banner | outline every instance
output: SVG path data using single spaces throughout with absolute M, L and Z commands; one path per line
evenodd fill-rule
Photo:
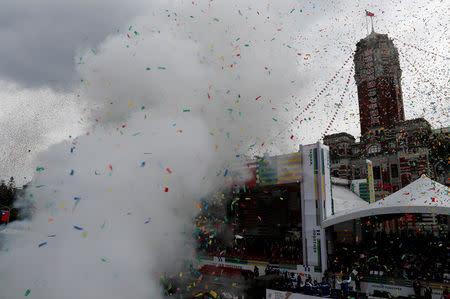
M 366 160 L 367 172 L 368 194 L 369 192 L 369 203 L 371 203 L 375 202 L 375 193 L 374 186 L 373 167 L 372 163 L 370 160 Z
M 302 153 L 302 171 L 303 177 L 301 185 L 302 220 L 303 250 L 303 259 L 304 265 L 315 266 L 320 271 L 324 271 L 327 265 L 326 261 L 327 257 L 326 250 L 325 231 L 321 228 L 321 223 L 324 217 L 324 211 L 328 211 L 330 216 L 332 211 L 331 186 L 331 180 L 329 172 L 328 151 L 328 147 L 318 143 L 299 147 Z
M 273 185 L 293 183 L 297 183 L 302 179 L 301 172 L 301 153 L 294 153 L 290 154 L 271 157 L 267 157 L 258 162 L 258 167 L 256 172 L 257 180 L 257 184 L 262 186 L 269 185 Z

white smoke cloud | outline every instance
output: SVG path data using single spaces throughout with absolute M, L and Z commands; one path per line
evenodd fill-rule
M 249 9 L 238 12 L 231 4 L 190 8 L 189 4 L 175 12 L 170 9 L 134 19 L 131 28 L 108 38 L 97 48 L 77 60 L 80 77 L 79 100 L 82 106 L 81 117 L 90 124 L 79 137 L 51 146 L 36 161 L 37 172 L 21 204 L 30 203 L 34 212 L 32 222 L 15 224 L 25 228 L 24 235 L 7 243 L 8 251 L 0 254 L 2 297 L 19 299 L 29 288 L 32 298 L 137 298 L 160 297 L 158 277 L 166 271 L 179 273 L 183 259 L 196 259 L 191 238 L 192 218 L 197 211 L 196 201 L 230 184 L 231 177 L 230 164 L 239 160 L 236 155 L 258 153 L 259 149 L 265 150 L 264 140 L 273 134 L 273 130 L 284 130 L 288 123 L 280 118 L 280 103 L 287 103 L 302 79 L 296 68 L 296 60 L 278 40 L 271 40 L 277 31 L 273 24 L 277 19 L 263 6 L 264 18 Z M 277 149 L 287 151 L 287 146 L 276 144 Z

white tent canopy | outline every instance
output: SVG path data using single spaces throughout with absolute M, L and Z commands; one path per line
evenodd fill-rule
M 357 194 L 353 193 L 350 189 L 346 187 L 333 184 L 332 187 L 332 194 L 334 205 L 334 210 L 335 214 L 339 214 L 344 213 L 347 211 L 363 207 L 368 207 L 370 203 L 360 198 Z M 335 216 L 330 216 L 333 217 Z
M 434 181 L 424 175 L 400 190 L 386 197 L 371 204 L 358 207 L 351 206 L 335 208 L 336 214 L 328 218 L 322 222 L 322 227 L 328 227 L 332 225 L 354 219 L 375 215 L 391 214 L 414 213 L 450 214 L 450 188 Z M 340 203 L 335 201 L 335 205 Z

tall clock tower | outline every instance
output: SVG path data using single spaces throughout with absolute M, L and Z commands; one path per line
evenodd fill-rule
M 401 73 L 398 52 L 391 39 L 388 38 L 387 34 L 379 34 L 373 31 L 368 36 L 358 42 L 354 58 L 355 70 L 355 79 L 357 86 L 360 116 L 361 134 L 363 138 L 371 129 L 385 128 L 387 129 L 392 127 L 397 123 L 405 120 L 401 87 Z

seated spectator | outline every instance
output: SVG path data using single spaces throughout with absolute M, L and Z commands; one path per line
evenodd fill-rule
M 327 281 L 325 277 L 324 277 L 321 284 L 320 283 L 321 296 L 326 297 L 330 297 L 331 293 L 331 284 Z

